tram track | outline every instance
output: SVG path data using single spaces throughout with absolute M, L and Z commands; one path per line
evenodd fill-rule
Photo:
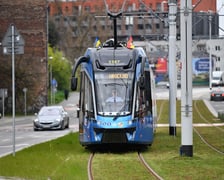
M 209 127 L 217 129 L 217 135 L 218 133 L 219 135 L 218 131 L 219 132 L 223 134 L 224 134 L 224 129 L 220 126 L 216 125 L 216 123 L 211 123 L 211 119 L 210 122 L 203 114 L 198 106 L 198 102 L 196 99 L 194 102 L 194 109 L 195 113 L 197 113 L 199 117 L 200 117 L 202 121 L 204 121 L 203 127 Z M 210 142 L 209 141 L 206 137 L 201 134 L 203 133 L 200 133 L 200 128 L 202 128 L 199 123 L 198 125 L 194 125 L 193 128 L 194 132 L 198 135 L 202 142 L 206 144 L 209 148 L 218 153 L 222 155 L 224 155 L 224 149 L 222 149 L 222 150 L 214 145 Z M 160 119 L 160 117 L 163 111 L 164 105 L 165 100 L 161 105 L 160 108 L 158 118 L 158 122 Z M 205 125 L 204 124 L 207 124 L 207 126 Z
M 224 150 L 221 150 L 217 147 L 211 143 L 204 137 L 203 136 L 200 132 L 200 131 L 196 127 L 193 127 L 194 132 L 197 134 L 202 141 L 204 143 L 211 149 L 216 152 L 222 155 L 224 155 Z M 203 116 L 203 113 L 201 113 L 197 105 L 197 101 L 194 101 L 194 105 L 195 109 L 199 116 L 204 122 L 209 124 L 210 126 L 210 127 L 218 129 L 216 130 L 219 131 L 219 132 L 224 134 L 224 129 L 211 123 L 210 122 L 207 118 Z M 217 134 L 219 134 L 218 132 Z
M 88 161 L 87 171 L 88 173 L 88 180 L 94 180 L 93 176 L 92 167 L 92 163 L 94 156 L 95 153 L 91 153 Z
M 155 173 L 157 172 L 153 170 L 145 160 L 141 153 L 139 151 L 138 153 L 138 157 L 141 162 L 148 172 L 152 175 L 157 179 L 159 180 L 163 180 L 163 178 L 162 177 L 157 174 L 159 173 Z
M 144 168 L 150 176 L 152 179 L 152 175 L 155 179 L 159 180 L 163 180 L 164 179 L 160 176 L 159 176 L 157 172 L 152 169 L 154 168 L 150 167 L 150 166 L 146 161 L 143 156 L 140 152 L 137 152 L 138 160 L 140 161 L 139 165 L 140 164 L 144 166 Z M 87 169 L 88 173 L 88 179 L 90 180 L 94 180 L 93 169 L 92 171 L 93 165 L 92 166 L 93 160 L 95 156 L 95 153 L 91 153 L 89 157 Z

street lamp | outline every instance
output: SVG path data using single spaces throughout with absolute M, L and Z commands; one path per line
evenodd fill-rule
M 26 104 L 27 99 L 26 96 L 27 98 L 26 94 L 28 89 L 27 88 L 23 88 L 24 96 L 24 112 L 26 117 L 27 113 L 27 109 Z
M 211 91 L 212 87 L 212 82 L 211 84 L 212 78 L 212 65 L 211 50 L 211 27 L 212 15 L 212 11 L 209 10 L 209 87 Z

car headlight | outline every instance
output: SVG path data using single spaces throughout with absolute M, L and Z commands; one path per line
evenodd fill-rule
M 58 118 L 54 120 L 57 122 L 60 122 L 61 120 L 62 119 Z
M 40 120 L 36 119 L 35 118 L 34 122 L 38 122 Z

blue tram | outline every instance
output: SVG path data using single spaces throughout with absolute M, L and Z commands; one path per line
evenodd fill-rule
M 71 90 L 77 90 L 77 81 L 76 72 L 80 64 L 81 67 L 80 74 L 79 126 L 79 133 L 80 143 L 85 146 L 100 144 L 120 143 L 146 145 L 152 145 L 154 133 L 156 126 L 156 102 L 154 94 L 154 90 L 155 84 L 153 74 L 144 50 L 141 47 L 130 49 L 118 43 L 116 48 L 110 45 L 115 42 L 111 42 L 106 42 L 102 48 L 88 48 L 84 55 L 77 60 L 74 66 L 71 81 Z

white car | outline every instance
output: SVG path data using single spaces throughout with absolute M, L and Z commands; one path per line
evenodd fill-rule
M 37 116 L 33 122 L 33 127 L 34 131 L 38 130 L 51 129 L 62 129 L 69 128 L 69 118 L 68 114 L 64 109 L 62 106 L 45 106 L 40 109 L 39 113 L 34 114 Z

